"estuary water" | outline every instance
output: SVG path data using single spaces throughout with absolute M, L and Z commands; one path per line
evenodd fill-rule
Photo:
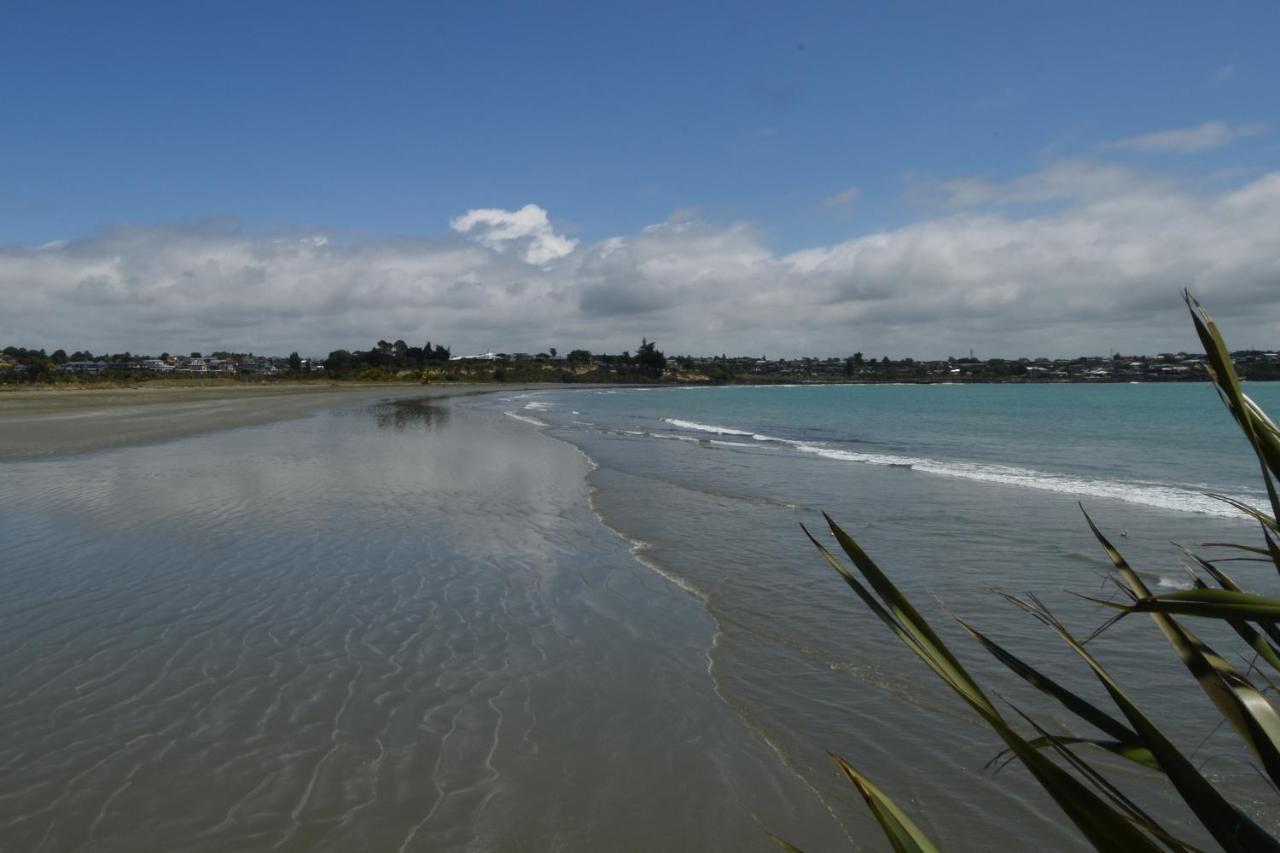
M 1035 592 L 1082 635 L 1108 615 L 1067 591 L 1108 595 L 1107 564 L 1076 506 L 1079 500 L 1156 587 L 1184 584 L 1173 544 L 1254 538 L 1254 530 L 1202 492 L 1259 496 L 1252 458 L 1208 385 L 1149 386 L 885 386 L 517 391 L 446 400 L 401 399 L 329 409 L 307 418 L 97 452 L 0 463 L 0 850 L 772 850 L 765 827 L 809 850 L 884 848 L 878 830 L 826 754 L 836 750 L 873 777 L 952 850 L 987 850 L 993 842 L 1073 851 L 1085 845 L 1018 766 L 983 770 L 1000 745 L 858 602 L 806 542 L 798 523 L 820 532 L 822 509 L 847 526 L 936 623 L 983 682 L 1057 732 L 1086 734 L 962 638 L 947 614 L 960 615 L 1102 704 L 1106 698 L 1054 637 L 993 592 Z M 1131 618 L 1094 640 L 1093 651 L 1232 798 L 1275 829 L 1271 796 L 1150 623 Z M 1116 782 L 1188 840 L 1204 841 L 1159 777 L 1133 765 L 1100 760 Z M 1262 405 L 1280 409 L 1280 385 L 1249 388 Z M 1236 576 L 1263 586 L 1272 579 L 1241 563 Z M 1238 647 L 1206 626 L 1201 634 L 1225 650 Z
M 879 782 L 952 849 L 988 850 L 992 834 L 1053 849 L 1084 849 L 1074 830 L 1019 766 L 983 771 L 1001 745 L 848 591 L 803 536 L 800 522 L 823 534 L 822 510 L 846 526 L 929 616 L 986 685 L 1058 734 L 1092 735 L 977 650 L 949 616 L 960 616 L 1106 707 L 1106 695 L 1050 631 L 1000 598 L 997 591 L 1037 594 L 1082 637 L 1111 614 L 1071 593 L 1111 596 L 1107 561 L 1081 515 L 1080 502 L 1156 589 L 1186 586 L 1175 544 L 1261 540 L 1238 512 L 1205 492 L 1264 501 L 1257 463 L 1210 385 L 1000 385 L 739 387 L 542 392 L 474 402 L 580 447 L 595 461 L 593 504 L 605 522 L 629 538 L 639 557 L 700 603 L 716 622 L 709 653 L 716 691 L 839 815 L 860 847 L 881 844 L 859 800 L 832 768 L 826 752 L 836 750 Z M 1278 824 L 1272 798 L 1237 744 L 1149 620 L 1125 619 L 1093 642 L 1094 652 L 1223 789 L 1267 826 Z M 1163 780 L 1148 771 L 1106 758 L 1098 760 L 1116 782 L 1183 836 L 1210 846 Z M 1195 629 L 1244 667 L 1237 640 L 1199 623 Z M 1268 590 L 1275 577 L 1244 562 L 1233 571 L 1244 584 Z M 1248 390 L 1264 407 L 1280 411 L 1280 385 L 1252 384 Z

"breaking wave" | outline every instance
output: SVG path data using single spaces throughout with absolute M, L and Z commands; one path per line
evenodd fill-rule
M 788 445 L 796 451 L 835 461 L 901 468 L 934 475 L 1082 496 L 1116 500 L 1170 510 L 1226 517 L 1241 517 L 1240 512 L 1227 504 L 1187 487 L 1168 484 L 1127 482 L 1052 473 L 1017 466 L 961 461 L 947 461 L 896 454 L 857 452 L 823 445 L 773 437 L 738 428 L 707 424 L 673 418 L 663 418 L 665 423 L 682 430 L 726 436 L 751 437 L 754 441 Z M 741 443 L 717 442 L 726 446 Z
M 549 426 L 548 424 L 535 418 L 523 415 L 511 411 L 507 411 L 503 413 L 509 417 L 514 419 L 537 427 L 544 428 Z

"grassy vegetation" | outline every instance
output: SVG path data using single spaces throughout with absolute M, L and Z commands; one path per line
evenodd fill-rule
M 961 620 L 964 630 L 1002 664 L 1098 734 L 1087 738 L 1052 733 L 1018 708 L 997 706 L 916 608 L 851 536 L 830 518 L 826 519 L 844 560 L 806 531 L 813 543 L 865 606 L 989 726 L 1096 850 L 1113 851 L 1197 849 L 1169 831 L 1108 780 L 1088 750 L 1101 749 L 1163 774 L 1181 797 L 1189 815 L 1226 851 L 1280 850 L 1280 842 L 1259 826 L 1198 770 L 1186 751 L 1171 741 L 1079 639 L 1038 598 L 1001 593 L 1005 600 L 1036 618 L 1060 638 L 1075 659 L 1098 679 L 1115 708 L 1109 711 L 1090 702 Z M 1228 558 L 1213 559 L 1186 551 L 1184 565 L 1194 581 L 1191 589 L 1155 595 L 1087 516 L 1086 520 L 1114 568 L 1113 579 L 1122 596 L 1117 600 L 1091 599 L 1117 613 L 1100 631 L 1119 619 L 1146 613 L 1189 672 L 1186 690 L 1202 689 L 1280 798 L 1280 715 L 1266 693 L 1276 686 L 1265 672 L 1252 666 L 1243 673 L 1197 636 L 1186 623 L 1210 619 L 1228 625 L 1241 645 L 1235 651 L 1280 673 L 1280 598 L 1248 592 L 1220 567 Z M 1254 507 L 1217 495 L 1259 525 L 1261 538 L 1253 543 L 1205 543 L 1237 560 L 1270 565 L 1280 574 L 1280 504 L 1276 483 L 1280 476 L 1280 429 L 1243 391 L 1224 341 L 1209 314 L 1186 293 L 1187 306 L 1209 359 L 1212 381 L 1257 458 L 1270 506 Z M 860 792 L 895 851 L 931 851 L 938 848 L 888 796 L 841 756 L 833 756 L 841 770 Z M 1177 705 L 1177 696 L 1153 697 L 1163 706 Z

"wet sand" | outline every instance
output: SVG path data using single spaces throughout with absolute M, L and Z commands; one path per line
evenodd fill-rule
M 404 400 L 392 403 L 337 405 L 304 418 L 91 453 L 5 461 L 0 501 L 0 584 L 0 850 L 759 850 L 775 850 L 761 824 L 809 849 L 846 849 L 851 841 L 826 804 L 716 692 L 707 670 L 715 624 L 696 600 L 635 560 L 630 544 L 600 523 L 587 502 L 588 458 L 513 417 L 524 403 L 518 390 L 492 412 L 456 401 Z M 124 427 L 187 405 L 219 411 L 228 401 L 185 399 L 118 416 Z M 91 426 L 121 410 L 91 406 L 30 416 Z M 463 389 L 382 388 L 367 390 L 372 397 L 456 393 Z M 249 397 L 262 414 L 288 406 Z
M 82 452 L 168 440 L 230 428 L 263 424 L 302 417 L 329 407 L 408 397 L 445 397 L 531 387 L 523 385 L 471 384 L 426 385 L 418 384 L 297 384 L 262 385 L 150 386 L 96 390 L 46 389 L 0 392 L 0 459 L 16 459 Z

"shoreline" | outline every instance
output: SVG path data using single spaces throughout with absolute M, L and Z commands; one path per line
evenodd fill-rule
M 629 533 L 605 511 L 600 502 L 602 487 L 595 478 L 605 467 L 583 445 L 564 436 L 552 434 L 556 426 L 540 421 L 530 421 L 517 415 L 516 419 L 527 423 L 536 435 L 572 449 L 586 461 L 589 470 L 582 477 L 584 503 L 598 525 L 624 546 L 632 563 L 645 575 L 657 579 L 660 584 L 691 605 L 710 622 L 710 632 L 702 649 L 708 686 L 721 707 L 776 763 L 776 769 L 802 787 L 838 830 L 844 841 L 856 848 L 857 843 L 850 826 L 846 824 L 836 805 L 804 772 L 794 756 L 726 693 L 725 686 L 716 673 L 716 653 L 725 634 L 725 627 L 713 604 L 711 594 L 692 580 L 667 567 L 647 552 L 655 544 Z M 537 390 L 571 390 L 559 385 Z
M 604 465 L 594 457 L 585 446 L 562 435 L 553 434 L 555 425 L 507 412 L 502 413 L 525 423 L 539 436 L 572 449 L 584 459 L 589 467 L 582 479 L 585 505 L 601 528 L 621 542 L 635 565 L 694 606 L 710 623 L 711 631 L 702 650 L 706 676 L 712 692 L 724 710 L 776 760 L 778 769 L 800 784 L 810 794 L 852 847 L 858 846 L 852 831 L 838 811 L 836 802 L 807 776 L 794 755 L 726 693 L 726 687 L 717 675 L 717 651 L 725 634 L 725 626 L 713 603 L 711 593 L 692 580 L 665 566 L 648 552 L 655 543 L 630 534 L 601 507 L 602 488 L 597 479 Z M 559 386 L 552 386 L 550 390 L 569 390 Z
M 545 437 L 565 444 L 580 453 L 591 466 L 584 478 L 587 505 L 600 525 L 621 540 L 627 547 L 634 562 L 692 600 L 711 622 L 712 632 L 703 653 L 706 664 L 706 674 L 714 694 L 728 712 L 775 756 L 781 768 L 810 791 L 853 847 L 857 846 L 856 840 L 832 801 L 803 771 L 792 754 L 744 711 L 740 705 L 731 700 L 716 673 L 716 653 L 725 633 L 722 618 L 713 606 L 711 594 L 691 580 L 664 566 L 655 558 L 645 553 L 653 547 L 653 543 L 631 536 L 609 517 L 600 504 L 601 487 L 592 478 L 603 467 L 584 447 L 566 438 L 550 435 L 547 427 L 537 428 Z

